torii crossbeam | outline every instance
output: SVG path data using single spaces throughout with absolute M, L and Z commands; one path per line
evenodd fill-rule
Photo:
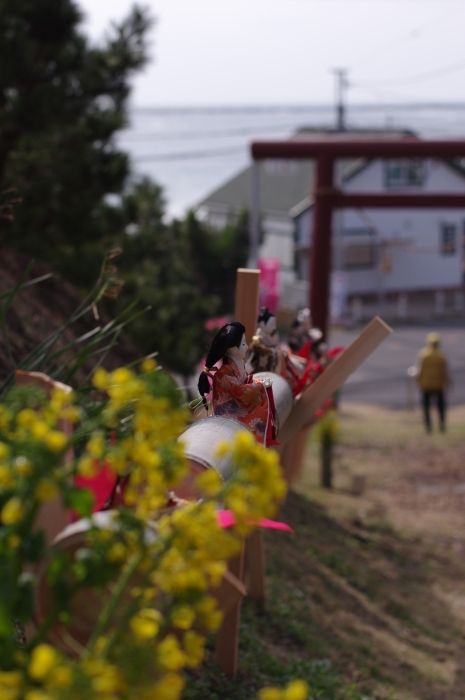
M 419 194 L 374 194 L 368 193 L 344 194 L 334 186 L 334 162 L 339 159 L 354 158 L 384 159 L 401 158 L 432 158 L 446 160 L 465 156 L 465 140 L 436 140 L 424 141 L 414 138 L 386 139 L 359 139 L 336 136 L 330 139 L 299 139 L 280 141 L 253 142 L 251 148 L 253 161 L 268 159 L 316 159 L 315 190 L 311 193 L 314 197 L 312 252 L 310 259 L 310 279 L 309 302 L 314 324 L 326 334 L 327 329 L 331 258 L 331 223 L 333 209 L 358 207 L 381 208 L 414 207 L 419 208 L 465 208 L 465 195 L 437 193 Z

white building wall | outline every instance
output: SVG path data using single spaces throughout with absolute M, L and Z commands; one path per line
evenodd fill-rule
M 403 291 L 439 288 L 452 288 L 462 285 L 462 257 L 461 234 L 465 221 L 465 210 L 439 210 L 435 209 L 395 210 L 374 210 L 364 210 L 365 217 L 361 217 L 357 210 L 344 210 L 342 222 L 343 230 L 367 228 L 367 219 L 376 231 L 378 240 L 383 242 L 383 249 L 390 260 L 390 272 L 380 273 L 377 268 L 377 260 L 374 268 L 369 270 L 348 270 L 349 293 L 366 293 L 377 290 L 381 283 L 379 278 L 382 273 L 384 291 Z M 443 255 L 440 251 L 441 225 L 445 223 L 456 223 L 459 238 L 456 252 L 452 255 Z
M 333 246 L 342 245 L 349 240 L 348 236 L 337 235 L 342 231 L 371 229 L 376 232 L 372 239 L 378 244 L 373 268 L 347 270 L 349 294 L 355 294 L 456 288 L 462 285 L 463 269 L 463 254 L 462 237 L 465 233 L 465 206 L 464 209 L 382 209 L 344 210 L 333 218 Z M 370 193 L 396 192 L 403 193 L 465 193 L 465 178 L 441 161 L 425 161 L 425 180 L 421 186 L 395 189 L 385 185 L 385 165 L 382 160 L 372 162 L 344 185 L 344 191 Z M 454 255 L 441 254 L 441 229 L 443 224 L 455 224 L 457 232 L 457 249 Z M 307 209 L 296 220 L 298 245 L 308 246 L 312 221 L 312 209 Z M 379 263 L 382 249 L 390 260 L 390 271 L 381 273 Z M 303 279 L 308 279 L 307 264 L 301 255 L 299 274 Z M 338 251 L 333 249 L 333 264 L 340 258 Z

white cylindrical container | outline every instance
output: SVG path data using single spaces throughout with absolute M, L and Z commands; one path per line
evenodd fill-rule
M 222 416 L 214 416 L 196 421 L 181 435 L 180 440 L 184 445 L 185 455 L 190 461 L 208 468 L 213 468 L 219 473 L 223 480 L 227 480 L 230 476 L 232 468 L 229 455 L 221 457 L 217 455 L 218 444 L 222 442 L 232 442 L 239 432 L 249 432 L 245 426 L 234 419 Z

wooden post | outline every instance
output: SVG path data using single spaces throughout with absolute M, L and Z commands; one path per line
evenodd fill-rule
M 238 321 L 244 325 L 246 329 L 246 339 L 249 344 L 257 328 L 259 298 L 260 270 L 240 268 L 237 270 L 234 320 Z
M 393 331 L 380 317 L 375 317 L 352 343 L 334 361 L 303 394 L 294 407 L 288 419 L 279 432 L 278 441 L 284 444 L 289 440 L 303 427 L 312 423 L 314 412 L 337 390 L 341 387 L 346 380 L 358 367 L 380 344 Z
M 299 478 L 301 474 L 305 455 L 305 451 L 311 427 L 309 426 L 305 426 L 300 429 L 291 441 L 293 447 L 292 456 L 292 460 L 288 469 L 287 478 L 290 485 L 296 482 Z M 290 444 L 289 441 L 286 446 Z
M 256 530 L 249 536 L 245 542 L 245 579 L 248 596 L 264 607 L 266 596 L 265 567 L 265 557 L 263 535 L 262 530 Z
M 223 671 L 228 676 L 235 677 L 237 672 L 238 652 L 238 644 L 240 620 L 241 604 L 242 600 L 240 598 L 224 616 L 221 626 L 217 633 L 214 658 L 215 662 Z M 235 557 L 229 560 L 228 568 L 230 573 L 242 582 L 244 570 L 244 546 L 241 553 Z

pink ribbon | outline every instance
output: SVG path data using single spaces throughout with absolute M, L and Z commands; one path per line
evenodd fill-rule
M 264 529 L 274 529 L 294 533 L 294 530 L 286 524 L 282 522 L 262 518 L 256 523 L 250 522 L 250 524 L 255 524 Z M 217 515 L 218 523 L 222 529 L 226 529 L 232 527 L 236 524 L 236 518 L 233 512 L 229 510 L 224 510 L 222 511 L 217 511 Z

